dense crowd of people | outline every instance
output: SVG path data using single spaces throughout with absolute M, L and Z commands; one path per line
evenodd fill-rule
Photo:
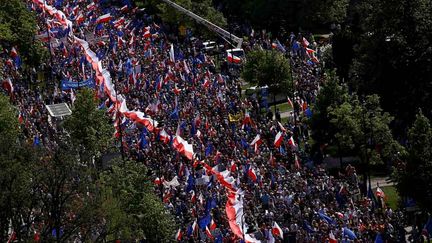
M 175 239 L 181 241 L 234 242 L 245 236 L 247 242 L 331 242 L 344 241 L 368 242 L 401 241 L 405 238 L 400 214 L 383 205 L 383 198 L 359 196 L 357 172 L 350 165 L 338 177 L 330 176 L 322 166 L 314 162 L 307 152 L 308 127 L 300 121 L 309 105 L 314 102 L 323 79 L 319 62 L 318 44 L 307 41 L 301 34 L 288 36 L 284 42 L 270 39 L 266 33 L 252 34 L 243 47 L 247 51 L 254 48 L 275 49 L 285 53 L 293 66 L 296 91 L 294 115 L 285 123 L 261 112 L 266 109 L 256 98 L 242 96 L 241 81 L 226 73 L 222 74 L 217 71 L 214 58 L 203 51 L 196 36 L 178 36 L 168 31 L 167 26 L 145 12 L 130 5 L 108 5 L 104 1 L 76 0 L 53 1 L 47 0 L 47 4 L 63 12 L 74 25 L 66 29 L 60 21 L 32 1 L 27 5 L 37 13 L 40 36 L 49 31 L 52 35 L 46 39 L 51 53 L 52 77 L 57 84 L 53 87 L 38 86 L 32 89 L 20 77 L 21 68 L 11 63 L 2 67 L 1 78 L 10 78 L 12 83 L 11 98 L 19 110 L 19 118 L 29 142 L 53 150 L 56 145 L 56 126 L 51 121 L 44 104 L 64 102 L 73 105 L 76 89 L 63 87 L 60 82 L 78 82 L 92 86 L 87 80 L 94 79 L 95 94 L 100 102 L 100 109 L 104 108 L 117 126 L 117 138 L 127 156 L 147 166 L 155 183 L 155 191 L 175 218 L 180 228 Z M 78 43 L 73 39 L 72 35 L 87 41 L 105 69 L 109 71 L 116 91 L 124 97 L 129 110 L 142 112 L 158 122 L 153 130 L 115 112 L 118 107 L 107 93 L 103 83 L 97 82 L 95 72 Z M 241 235 L 235 233 L 226 210 L 228 188 L 216 177 L 219 172 L 230 173 L 236 192 L 242 195 L 242 216 L 240 220 Z M 193 146 L 194 154 L 192 160 L 173 148 L 173 136 L 180 136 Z M 6 62 L 11 54 L 5 53 L 2 57 Z

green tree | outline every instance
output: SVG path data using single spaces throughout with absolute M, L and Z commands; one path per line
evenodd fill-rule
M 416 119 L 413 124 L 408 133 L 408 141 L 406 162 L 400 162 L 396 167 L 395 176 L 397 184 L 397 189 L 402 196 L 412 198 L 417 202 L 420 207 L 432 214 L 432 128 L 429 120 L 420 112 L 416 117 Z
M 42 227 L 38 229 L 42 242 L 56 241 L 59 242 L 69 242 L 79 233 L 83 242 L 88 241 L 94 241 L 92 234 L 98 230 L 98 226 L 102 219 L 97 214 L 99 206 L 94 175 L 94 169 L 79 161 L 77 149 L 71 147 L 67 137 L 62 137 L 57 148 L 54 152 L 46 151 L 40 157 L 32 172 L 32 197 L 37 198 L 38 202 L 34 224 Z
M 395 159 L 396 154 L 403 151 L 403 147 L 398 143 L 394 139 L 388 124 L 394 119 L 386 112 L 381 109 L 378 95 L 366 96 L 363 103 L 354 95 L 351 100 L 345 102 L 340 105 L 336 105 L 329 107 L 329 111 L 330 122 L 335 128 L 336 133 L 334 134 L 335 142 L 340 148 L 339 153 L 355 155 L 359 157 L 361 162 L 360 167 L 364 175 L 364 187 L 366 184 L 367 174 L 369 173 L 371 165 L 387 163 Z
M 305 14 L 305 22 L 309 24 L 309 26 L 319 26 L 323 24 L 340 23 L 344 21 L 347 16 L 347 11 L 349 0 L 307 0 L 303 7 Z
M 287 58 L 285 58 L 283 54 L 274 50 L 260 50 L 256 49 L 247 54 L 247 61 L 243 68 L 242 76 L 245 81 L 258 86 L 268 86 L 270 91 L 274 95 L 278 93 L 282 93 L 286 95 L 291 95 L 292 91 L 292 79 L 291 75 L 290 64 Z
M 27 223 L 31 212 L 29 208 L 32 202 L 29 196 L 31 190 L 30 183 L 31 174 L 29 169 L 33 161 L 28 155 L 31 149 L 20 141 L 20 130 L 17 115 L 17 110 L 9 102 L 9 98 L 0 94 L 0 167 L 2 168 L 0 171 L 0 212 L 0 242 L 6 242 L 8 237 L 8 233 L 10 222 L 12 227 L 16 232 L 17 239 L 25 239 L 25 231 L 20 230 L 23 222 Z
M 349 100 L 347 88 L 339 84 L 339 80 L 336 75 L 335 71 L 325 73 L 325 82 L 318 94 L 316 102 L 312 107 L 313 115 L 309 122 L 312 130 L 312 137 L 317 145 L 332 144 L 335 140 L 335 135 L 337 131 L 335 126 L 330 122 L 330 116 L 329 118 L 328 108 L 332 106 L 338 106 L 345 102 Z M 340 145 L 337 146 L 340 148 Z
M 12 0 L 8 1 L 0 1 L 0 49 L 5 48 L 9 50 L 14 46 L 16 46 L 21 56 L 24 60 L 23 61 L 33 65 L 38 65 L 42 59 L 46 57 L 46 51 L 44 51 L 40 43 L 35 41 L 34 37 L 36 33 L 36 27 L 37 27 L 35 14 L 28 10 L 23 1 L 17 0 Z
M 190 17 L 182 13 L 170 6 L 158 0 L 151 0 L 147 1 L 136 1 L 139 5 L 143 6 L 148 7 L 153 10 L 161 17 L 164 22 L 174 25 L 184 25 L 188 27 L 192 28 L 196 26 L 195 21 Z M 211 0 L 197 0 L 193 1 L 189 0 L 173 0 L 173 2 L 188 10 L 189 10 L 203 18 L 206 19 L 215 24 L 222 27 L 227 25 L 226 19 L 224 18 L 223 14 L 215 9 Z M 198 30 L 203 29 L 199 24 L 199 28 L 195 28 Z M 157 6 L 155 10 L 154 6 Z
M 403 134 L 405 130 L 414 118 L 413 109 L 422 108 L 428 118 L 432 115 L 428 105 L 432 103 L 432 94 L 430 90 L 430 77 L 432 77 L 432 50 L 430 43 L 432 36 L 432 2 L 428 0 L 401 1 L 391 0 L 367 0 L 360 5 L 360 18 L 361 35 L 351 72 L 351 86 L 361 94 L 378 93 L 382 98 L 382 104 L 384 109 L 392 113 L 397 118 L 396 127 L 399 134 Z
M 81 161 L 89 163 L 96 157 L 99 157 L 103 152 L 107 150 L 112 143 L 113 133 L 113 126 L 109 123 L 109 118 L 105 115 L 103 110 L 98 110 L 93 94 L 93 91 L 89 89 L 81 89 L 77 95 L 77 99 L 72 110 L 72 115 L 65 120 L 64 126 L 67 131 L 70 134 L 72 145 L 77 148 Z
M 154 194 L 152 185 L 147 177 L 147 171 L 145 166 L 134 162 L 127 161 L 124 163 L 117 163 L 110 170 L 103 173 L 99 182 L 103 199 L 102 208 L 106 222 L 103 233 L 101 237 L 108 240 L 123 239 L 146 239 L 150 242 L 167 242 L 171 241 L 175 232 L 175 223 L 172 217 L 164 207 L 160 199 Z

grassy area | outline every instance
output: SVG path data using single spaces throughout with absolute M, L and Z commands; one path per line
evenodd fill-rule
M 286 102 L 281 104 L 276 105 L 276 106 L 282 114 L 283 111 L 284 112 L 291 111 L 292 109 L 292 107 Z
M 400 200 L 398 193 L 395 187 L 393 186 L 386 186 L 381 188 L 384 192 L 387 197 L 387 201 L 386 201 L 393 210 L 397 209 L 399 200 Z

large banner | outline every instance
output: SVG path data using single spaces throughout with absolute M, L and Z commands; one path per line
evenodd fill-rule
M 66 80 L 62 80 L 61 85 L 62 90 L 76 89 L 79 87 L 87 87 L 94 88 L 95 86 L 95 82 L 93 78 L 90 78 L 90 79 L 83 81 L 78 82 Z

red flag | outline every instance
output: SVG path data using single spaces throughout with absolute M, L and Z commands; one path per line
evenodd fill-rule
M 256 182 L 257 180 L 257 176 L 255 170 L 251 167 L 248 171 L 248 175 L 251 179 L 252 181 Z
M 289 97 L 287 97 L 288 104 L 289 104 L 291 108 L 294 108 L 293 103 Z
M 283 232 L 282 230 L 276 222 L 273 223 L 272 231 L 273 235 L 278 235 L 282 240 L 283 238 Z
M 109 22 L 112 18 L 111 14 L 109 13 L 104 15 L 103 15 L 97 18 L 96 22 L 97 24 L 101 23 L 105 23 Z
M 252 141 L 250 145 L 253 146 L 256 144 L 258 145 L 258 146 L 262 144 L 262 141 L 260 137 L 260 134 L 257 134 L 253 141 Z
M 242 60 L 240 60 L 242 59 L 236 56 L 231 53 L 228 53 L 228 61 L 229 63 L 233 63 L 237 64 L 241 63 Z
M 206 231 L 205 232 L 207 236 L 211 239 L 213 238 L 213 234 L 212 236 L 210 229 L 206 226 Z
M 213 219 L 212 219 L 210 224 L 210 228 L 211 230 L 215 230 L 217 227 L 217 226 Z
M 330 231 L 329 236 L 329 243 L 337 243 L 338 242 L 335 237 L 332 231 L 331 233 Z
M 3 89 L 4 88 L 7 92 L 8 90 L 9 95 L 13 95 L 12 94 L 14 90 L 13 85 L 11 81 L 10 77 L 6 79 L 2 82 Z
M 23 122 L 23 117 L 21 113 L 22 112 L 19 112 L 18 121 L 21 125 Z
M 231 172 L 235 172 L 237 169 L 237 167 L 235 161 L 231 161 L 231 170 L 230 168 Z
M 288 142 L 289 145 L 293 147 L 296 147 L 295 140 L 294 142 L 293 136 L 291 136 Z
M 283 139 L 283 134 L 282 132 L 278 132 L 276 135 L 274 142 L 274 146 L 277 148 L 279 148 L 281 146 Z
M 18 54 L 15 48 L 16 47 L 13 47 L 10 54 L 11 57 L 14 58 L 18 56 Z

